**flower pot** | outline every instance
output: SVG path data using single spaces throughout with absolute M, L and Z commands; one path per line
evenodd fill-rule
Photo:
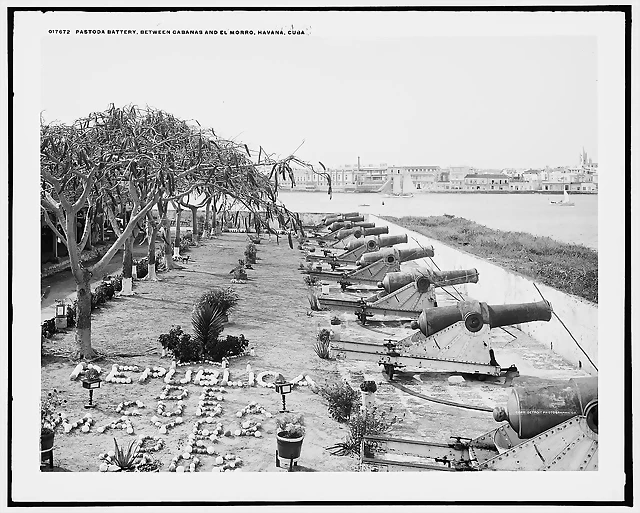
M 375 392 L 361 391 L 361 411 L 369 411 L 375 407 Z
M 277 444 L 278 456 L 283 459 L 287 459 L 291 460 L 299 458 L 301 451 L 302 444 L 304 437 L 294 438 L 286 438 L 280 435 L 284 432 L 277 433 Z
M 55 433 L 52 431 L 50 432 L 41 433 L 40 444 L 41 457 L 41 461 L 51 460 L 52 456 L 52 451 L 54 443 L 54 437 Z

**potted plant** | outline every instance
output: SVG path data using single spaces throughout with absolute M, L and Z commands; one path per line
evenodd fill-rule
M 55 431 L 62 421 L 62 416 L 58 409 L 62 404 L 67 403 L 66 399 L 61 399 L 56 388 L 52 391 L 47 393 L 41 401 L 41 436 L 40 440 L 41 462 L 49 459 L 52 463 L 52 453 Z
M 375 394 L 377 387 L 375 381 L 370 381 L 366 380 L 360 385 L 361 395 L 361 410 L 365 411 L 369 410 L 375 406 Z
M 305 434 L 304 419 L 303 415 L 286 415 L 280 418 L 276 418 L 277 434 L 277 456 L 281 458 L 290 460 L 292 461 L 300 456 L 303 439 Z

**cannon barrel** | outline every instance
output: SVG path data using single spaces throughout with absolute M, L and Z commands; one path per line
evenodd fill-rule
M 412 260 L 434 256 L 434 251 L 432 246 L 427 247 L 413 248 L 408 249 L 386 248 L 372 252 L 363 254 L 356 263 L 357 266 L 362 267 L 366 266 L 381 259 L 385 259 L 388 263 L 392 263 L 396 260 L 400 262 L 406 262 Z
M 382 288 L 388 293 L 393 292 L 415 281 L 420 292 L 426 292 L 431 285 L 438 287 L 468 283 L 477 283 L 479 274 L 476 269 L 435 272 L 428 269 L 418 269 L 408 272 L 391 272 L 387 273 L 382 281 L 377 284 L 378 288 Z
M 409 239 L 405 233 L 400 235 L 391 235 L 369 236 L 364 239 L 362 238 L 351 241 L 347 246 L 346 250 L 351 251 L 365 244 L 369 247 L 373 248 L 378 247 L 378 248 L 389 247 L 398 244 L 406 243 Z
M 540 386 L 517 386 L 513 387 L 508 399 L 506 409 L 498 406 L 494 410 L 494 419 L 499 422 L 507 421 L 521 439 L 531 438 L 577 415 L 583 415 L 587 417 L 587 424 L 596 434 L 598 425 L 597 414 L 598 386 L 596 377 L 585 378 L 574 378 L 562 383 Z
M 329 231 L 333 232 L 343 228 L 349 229 L 359 227 L 370 228 L 375 227 L 375 223 L 369 222 L 364 222 L 364 217 L 356 218 L 361 220 L 359 221 L 343 221 L 331 223 L 328 227 Z
M 455 305 L 443 307 L 424 309 L 417 320 L 412 323 L 412 329 L 419 329 L 424 335 L 429 336 L 459 321 L 464 321 L 468 330 L 472 332 L 479 331 L 484 324 L 489 324 L 490 328 L 535 321 L 547 321 L 551 320 L 552 306 L 546 301 L 530 303 L 503 305 L 488 305 L 482 302 L 474 301 L 461 301 Z
M 348 220 L 348 218 L 356 217 L 360 216 L 360 212 L 348 212 L 350 213 L 337 214 L 325 217 L 321 220 L 324 225 L 328 225 L 334 222 L 339 221 L 343 221 Z
M 335 239 L 341 240 L 353 234 L 355 238 L 360 238 L 373 235 L 384 234 L 388 233 L 388 227 L 374 227 L 369 228 L 363 227 L 355 227 L 347 229 L 345 228 L 339 230 L 335 236 Z

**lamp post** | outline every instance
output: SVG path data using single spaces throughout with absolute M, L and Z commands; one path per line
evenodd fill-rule
M 282 408 L 279 412 L 283 413 L 290 411 L 286 409 L 286 394 L 291 393 L 293 387 L 292 383 L 284 382 L 275 382 L 275 388 L 276 392 L 281 394 L 282 398 Z
M 93 369 L 89 369 L 85 374 L 85 376 L 82 381 L 83 387 L 84 388 L 89 390 L 89 402 L 83 406 L 86 409 L 94 408 L 97 406 L 93 402 L 93 391 L 101 386 L 101 381 L 98 376 L 97 372 L 89 372 Z
M 56 329 L 60 330 L 67 328 L 67 308 L 66 304 L 62 301 L 58 300 L 56 305 L 55 322 Z

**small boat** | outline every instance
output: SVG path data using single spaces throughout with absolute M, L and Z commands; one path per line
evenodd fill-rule
M 564 190 L 563 199 L 559 201 L 555 201 L 551 200 L 550 202 L 552 205 L 561 206 L 575 206 L 575 203 L 569 199 L 568 191 Z
M 368 204 L 361 204 L 357 206 L 363 207 L 367 207 L 371 205 Z

